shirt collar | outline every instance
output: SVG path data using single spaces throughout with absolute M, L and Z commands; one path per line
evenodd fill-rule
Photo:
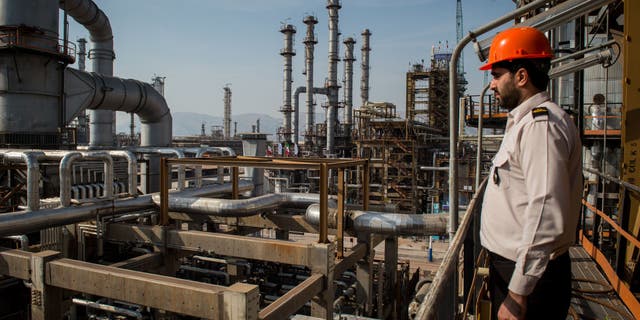
M 547 91 L 542 91 L 532 96 L 523 102 L 515 108 L 508 113 L 508 118 L 514 122 L 514 124 L 519 122 L 524 116 L 534 108 L 540 105 L 545 102 L 549 101 L 550 99 L 549 95 Z

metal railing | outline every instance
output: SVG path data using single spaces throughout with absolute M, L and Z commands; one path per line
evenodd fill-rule
M 423 286 L 415 296 L 424 296 L 414 319 L 454 319 L 460 311 L 458 307 L 458 294 L 457 277 L 462 273 L 464 286 L 463 295 L 465 301 L 474 290 L 471 285 L 476 265 L 476 257 L 480 254 L 481 248 L 478 235 L 480 214 L 482 207 L 482 200 L 487 182 L 486 177 L 474 195 L 469 204 L 457 231 L 451 240 L 450 245 L 440 265 L 430 286 Z M 462 265 L 460 262 L 462 254 L 464 256 Z
M 14 28 L 2 28 L 0 36 L 0 48 L 10 48 L 14 47 L 27 49 L 51 54 L 59 56 L 68 62 L 71 63 L 75 62 L 76 56 L 76 46 L 73 42 L 51 36 L 23 31 L 19 26 Z
M 345 170 L 361 170 L 363 190 L 362 195 L 362 204 L 363 210 L 368 210 L 369 192 L 369 160 L 348 160 L 320 158 L 316 159 L 282 159 L 263 157 L 237 156 L 233 157 L 223 157 L 206 159 L 202 158 L 185 158 L 177 159 L 161 158 L 160 225 L 168 225 L 170 219 L 168 214 L 169 182 L 169 175 L 172 165 L 205 165 L 231 167 L 232 199 L 239 199 L 239 167 L 287 170 L 310 170 L 319 171 L 320 204 L 319 243 L 329 243 L 328 219 L 329 211 L 328 205 L 330 170 L 337 175 L 337 184 L 336 188 L 337 198 L 337 217 L 338 225 L 336 229 L 336 238 L 338 257 L 342 258 L 344 228 L 343 223 L 346 195 Z

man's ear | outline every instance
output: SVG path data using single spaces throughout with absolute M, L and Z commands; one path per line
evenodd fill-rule
M 518 86 L 525 86 L 529 81 L 528 77 L 528 73 L 526 69 L 524 68 L 520 68 L 516 71 L 515 76 L 515 81 Z

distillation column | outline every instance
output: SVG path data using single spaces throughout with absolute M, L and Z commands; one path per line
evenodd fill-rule
M 329 43 L 328 66 L 328 79 L 325 86 L 328 90 L 328 103 L 326 131 L 326 155 L 331 156 L 334 152 L 335 129 L 338 121 L 337 117 L 338 101 L 338 93 L 339 87 L 337 79 L 337 67 L 340 60 L 339 55 L 339 48 L 338 44 L 339 38 L 338 21 L 341 4 L 339 0 L 327 0 L 327 6 L 329 17 Z
M 361 78 L 361 104 L 364 105 L 369 101 L 369 55 L 371 50 L 370 45 L 370 39 L 371 33 L 368 28 L 361 33 L 362 37 L 362 45 L 361 52 L 362 56 L 361 69 L 362 73 Z
M 344 116 L 345 128 L 346 132 L 350 137 L 352 125 L 352 119 L 353 115 L 352 111 L 353 101 L 352 103 L 353 91 L 353 62 L 355 61 L 354 54 L 354 46 L 356 42 L 353 38 L 349 37 L 343 41 L 346 47 L 344 62 Z
M 281 111 L 284 115 L 283 124 L 283 137 L 285 142 L 290 142 L 292 133 L 291 116 L 292 109 L 291 102 L 292 72 L 292 57 L 295 56 L 295 52 L 293 48 L 293 38 L 296 31 L 295 26 L 286 23 L 281 29 L 280 32 L 284 34 L 284 47 L 280 53 L 284 58 L 283 102 L 283 105 Z
M 0 5 L 0 40 L 0 111 L 0 145 L 24 148 L 56 148 L 60 140 L 58 131 L 61 123 L 62 101 L 61 97 L 62 63 L 73 62 L 67 44 L 60 46 L 58 35 L 59 11 L 57 2 L 48 0 L 21 1 L 1 0 Z
M 224 92 L 224 96 L 223 100 L 224 104 L 224 112 L 223 129 L 224 139 L 227 140 L 231 139 L 230 131 L 231 123 L 231 98 L 232 92 L 228 84 L 223 88 Z
M 305 44 L 305 64 L 306 86 L 306 108 L 307 112 L 305 136 L 305 147 L 308 151 L 312 149 L 315 121 L 315 111 L 313 99 L 313 89 L 314 83 L 313 78 L 314 72 L 314 46 L 318 42 L 314 32 L 315 26 L 319 21 L 313 16 L 308 16 L 303 19 L 303 21 L 307 26 L 306 36 L 303 43 Z

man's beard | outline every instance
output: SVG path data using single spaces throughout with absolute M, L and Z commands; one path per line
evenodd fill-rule
M 499 97 L 497 100 L 500 107 L 510 110 L 512 110 L 518 106 L 521 97 L 521 93 L 517 90 L 516 90 L 515 86 L 511 85 L 498 93 Z

